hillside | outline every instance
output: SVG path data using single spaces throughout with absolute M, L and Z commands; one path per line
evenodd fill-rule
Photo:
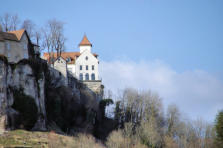
M 0 69 L 1 73 L 0 78 L 0 87 L 2 91 L 0 91 L 1 98 L 0 105 L 0 134 L 6 130 L 7 131 L 18 129 L 22 129 L 30 131 L 50 131 L 52 130 L 58 133 L 65 133 L 69 135 L 75 135 L 78 133 L 90 133 L 99 138 L 104 140 L 110 131 L 114 129 L 115 124 L 112 120 L 108 120 L 104 117 L 103 110 L 105 110 L 104 105 L 101 105 L 101 95 L 92 91 L 84 84 L 75 79 L 74 79 L 72 87 L 68 86 L 64 84 L 64 77 L 57 71 L 49 66 L 44 60 L 39 59 L 24 59 L 16 63 L 8 63 L 7 58 L 0 56 Z M 104 129 L 105 125 L 109 125 L 109 128 Z
M 103 148 L 102 144 L 98 143 L 96 143 L 94 138 L 92 136 L 88 135 L 84 135 L 82 134 L 74 137 L 61 135 L 57 134 L 53 132 L 31 132 L 23 130 L 13 130 L 15 131 L 10 131 L 4 134 L 5 135 L 0 135 L 0 146 L 7 147 L 26 147 L 45 148 L 49 148 L 47 147 L 53 148 L 57 147 L 70 148 L 70 147 L 77 148 L 81 147 L 88 148 Z

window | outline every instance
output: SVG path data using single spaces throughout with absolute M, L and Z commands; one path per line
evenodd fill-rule
M 91 75 L 91 80 L 95 80 L 95 74 L 93 72 Z
M 6 49 L 9 50 L 10 50 L 10 43 L 8 42 L 6 42 Z
M 86 73 L 85 78 L 85 80 L 89 80 L 89 75 L 90 74 Z
M 22 46 L 24 46 L 24 50 L 27 50 L 27 44 L 26 43 Z
M 67 62 L 71 62 L 71 58 L 69 56 L 66 60 Z
M 26 51 L 24 54 L 24 58 L 26 58 L 27 60 L 28 56 L 27 52 Z
M 9 51 L 8 53 L 8 58 L 12 57 L 11 56 L 11 53 Z
M 80 65 L 80 70 L 82 70 L 82 65 Z
M 92 65 L 92 70 L 94 70 L 94 65 Z
M 87 55 L 85 59 L 88 60 L 88 56 Z
M 83 75 L 84 74 L 80 73 L 79 78 L 81 80 L 83 80 Z
M 88 70 L 88 65 L 86 65 L 86 70 Z

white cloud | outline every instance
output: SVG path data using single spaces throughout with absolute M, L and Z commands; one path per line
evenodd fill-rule
M 223 84 L 221 80 L 216 78 L 215 76 L 207 72 L 200 70 L 187 71 L 179 73 L 174 70 L 163 62 L 157 60 L 152 62 L 142 61 L 137 63 L 132 61 L 114 61 L 108 62 L 102 61 L 100 64 L 101 76 L 104 84 L 106 88 L 111 90 L 116 93 L 118 89 L 122 89 L 126 87 L 131 87 L 142 90 L 151 90 L 157 92 L 163 100 L 165 108 L 168 104 L 173 103 L 177 104 L 181 111 L 186 114 L 193 119 L 201 117 L 209 121 L 214 121 L 215 116 L 218 110 L 223 109 Z

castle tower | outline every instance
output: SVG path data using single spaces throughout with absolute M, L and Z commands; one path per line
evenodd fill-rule
M 81 55 L 84 51 L 89 51 L 91 53 L 92 44 L 91 44 L 86 35 L 85 34 L 82 40 L 79 45 Z

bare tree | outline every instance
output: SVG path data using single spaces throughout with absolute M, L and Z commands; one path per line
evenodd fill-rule
M 168 106 L 167 113 L 167 134 L 171 137 L 175 137 L 177 134 L 178 128 L 179 130 L 180 120 L 180 114 L 179 110 L 175 104 L 172 104 Z
M 43 47 L 47 48 L 49 54 L 51 59 L 53 59 L 53 52 L 56 51 L 57 53 L 57 57 L 62 54 L 60 53 L 65 50 L 64 49 L 66 38 L 64 36 L 64 23 L 55 19 L 52 20 L 49 20 L 44 28 L 42 29 L 43 33 Z
M 140 141 L 144 144 L 148 146 L 155 147 L 161 147 L 163 139 L 162 140 L 164 122 L 163 115 L 163 110 L 161 100 L 157 94 L 153 93 L 151 93 L 151 91 L 140 92 L 134 89 L 133 89 L 128 88 L 123 91 L 120 102 L 115 105 L 117 105 L 115 111 L 115 119 L 120 122 L 120 127 L 123 127 L 123 123 L 125 125 L 124 127 L 126 128 L 126 122 L 131 124 L 131 128 L 126 131 L 130 131 L 132 128 L 132 133 L 135 133 L 133 137 L 140 139 Z M 131 133 L 131 132 L 123 132 L 126 133 Z M 129 136 L 129 134 L 128 134 L 124 136 Z
M 42 30 L 37 28 L 36 24 L 31 20 L 27 19 L 25 20 L 24 21 L 22 25 L 22 28 L 25 29 L 33 43 L 37 44 L 35 45 L 40 45 L 41 43 L 40 44 L 43 35 L 42 34 Z
M 16 15 L 12 15 L 11 18 L 11 29 L 13 30 L 17 30 L 20 23 L 20 20 L 17 14 Z
M 35 41 L 34 42 L 38 45 L 40 45 L 41 40 L 43 35 L 42 34 L 41 30 L 39 29 L 40 30 L 36 30 L 34 34 L 34 39 Z
M 25 29 L 28 34 L 30 38 L 30 39 L 34 39 L 33 38 L 35 34 L 35 26 L 36 26 L 34 22 L 29 19 L 27 19 L 23 21 L 22 28 Z
M 10 13 L 6 13 L 2 16 L 0 16 L 0 23 L 3 29 L 3 31 L 9 31 L 16 30 L 18 28 L 20 21 L 20 20 L 17 14 L 13 15 L 9 14 Z

